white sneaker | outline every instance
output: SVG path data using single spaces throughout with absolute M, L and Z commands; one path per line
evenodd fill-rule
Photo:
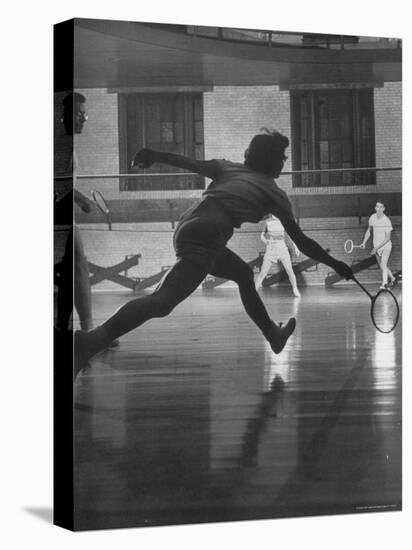
M 301 295 L 298 289 L 296 287 L 294 288 L 293 289 L 293 293 L 294 297 L 301 297 Z

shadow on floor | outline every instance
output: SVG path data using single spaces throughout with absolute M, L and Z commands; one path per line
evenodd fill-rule
M 53 509 L 48 507 L 27 507 L 22 509 L 27 513 L 32 515 L 46 522 L 46 523 L 53 524 Z

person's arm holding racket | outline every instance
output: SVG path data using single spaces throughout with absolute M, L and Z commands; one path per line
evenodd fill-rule
M 131 165 L 143 169 L 151 166 L 156 163 L 165 164 L 200 174 L 211 179 L 215 178 L 219 169 L 219 163 L 215 160 L 210 160 L 206 161 L 193 159 L 182 155 L 174 154 L 146 148 L 139 151 L 135 156 Z
M 92 202 L 86 197 L 76 189 L 75 189 L 73 194 L 75 203 L 81 208 L 83 212 L 89 213 L 91 211 L 92 207 Z
M 374 247 L 371 251 L 371 255 L 373 255 L 377 253 L 380 248 L 381 248 L 390 241 L 391 241 L 391 234 L 392 228 L 385 231 L 385 237 L 383 241 L 378 245 Z
M 269 243 L 269 239 L 266 238 L 267 230 L 267 225 L 265 225 L 265 227 L 260 236 L 261 241 L 266 245 Z
M 111 232 L 112 228 L 111 215 L 110 210 L 107 204 L 103 195 L 100 191 L 96 190 L 92 190 L 92 196 L 94 203 L 100 211 L 105 217 L 108 225 L 108 228 Z
M 369 225 L 364 235 L 364 237 L 362 243 L 360 244 L 360 248 L 363 249 L 365 249 L 366 244 L 370 237 L 371 233 L 371 226 Z
M 300 251 L 296 244 L 295 243 L 286 232 L 285 237 L 285 242 L 289 250 L 290 254 L 294 253 L 298 258 L 300 255 Z
M 353 279 L 353 274 L 352 269 L 345 263 L 334 258 L 327 253 L 317 242 L 305 235 L 295 220 L 291 212 L 278 216 L 285 230 L 292 240 L 303 254 L 334 269 L 340 276 L 346 279 Z
M 300 256 L 300 252 L 299 248 L 294 244 L 296 243 L 293 243 L 293 248 L 296 256 L 298 257 Z

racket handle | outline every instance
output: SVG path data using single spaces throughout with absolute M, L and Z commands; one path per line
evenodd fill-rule
M 352 278 L 355 283 L 372 299 L 373 299 L 373 297 L 365 287 L 359 282 L 357 278 L 353 275 Z

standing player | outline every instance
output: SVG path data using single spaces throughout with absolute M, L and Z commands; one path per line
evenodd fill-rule
M 377 261 L 382 273 L 382 283 L 380 287 L 382 290 L 388 287 L 388 277 L 391 285 L 395 283 L 395 278 L 388 266 L 388 263 L 392 248 L 391 233 L 393 228 L 390 219 L 384 214 L 385 208 L 383 202 L 379 201 L 375 204 L 375 213 L 370 216 L 367 229 L 360 247 L 364 249 L 366 244 L 369 239 L 372 229 L 373 231 L 373 247 L 370 253 L 376 255 Z
M 92 322 L 91 291 L 89 280 L 89 272 L 80 231 L 73 223 L 73 202 L 85 212 L 90 212 L 92 203 L 77 190 L 73 189 L 56 203 L 54 212 L 55 224 L 63 224 L 71 226 L 68 235 L 64 254 L 61 264 L 57 298 L 57 315 L 56 328 L 60 331 L 67 331 L 72 311 L 73 295 L 82 330 L 87 331 L 93 329 Z M 85 106 L 86 98 L 80 93 L 70 93 L 63 99 L 63 114 L 61 119 L 67 135 L 70 139 L 73 146 L 73 136 L 82 132 L 85 121 L 88 119 Z M 74 148 L 68 169 L 68 171 L 74 173 L 77 168 L 77 159 Z
M 256 280 L 256 289 L 259 290 L 273 263 L 280 261 L 285 269 L 292 287 L 293 293 L 295 297 L 300 297 L 300 293 L 297 286 L 296 276 L 293 270 L 290 254 L 285 241 L 285 233 L 284 228 L 279 219 L 272 214 L 267 217 L 265 228 L 260 237 L 266 247 L 261 269 Z M 299 255 L 299 248 L 293 243 L 296 255 Z
M 279 219 L 288 234 L 304 254 L 327 265 L 347 279 L 354 276 L 350 267 L 332 257 L 316 242 L 305 235 L 295 221 L 287 195 L 275 183 L 274 178 L 279 177 L 286 159 L 285 151 L 289 144 L 289 139 L 277 132 L 255 135 L 246 150 L 244 164 L 220 160 L 201 161 L 183 156 L 144 148 L 135 155 L 134 164 L 145 169 L 156 163 L 161 163 L 195 172 L 212 179 L 200 202 L 189 209 L 181 218 L 174 234 L 174 245 L 178 259 L 152 294 L 129 301 L 102 325 L 89 333 L 76 332 L 75 338 L 76 360 L 76 373 L 86 365 L 87 360 L 104 348 L 111 341 L 143 324 L 150 319 L 167 316 L 200 285 L 207 274 L 231 280 L 237 283 L 243 305 L 247 313 L 261 331 L 275 353 L 280 353 L 295 328 L 296 319 L 291 317 L 284 327 L 271 320 L 255 288 L 253 272 L 247 264 L 226 246 L 236 227 L 245 222 L 256 223 L 271 212 Z

